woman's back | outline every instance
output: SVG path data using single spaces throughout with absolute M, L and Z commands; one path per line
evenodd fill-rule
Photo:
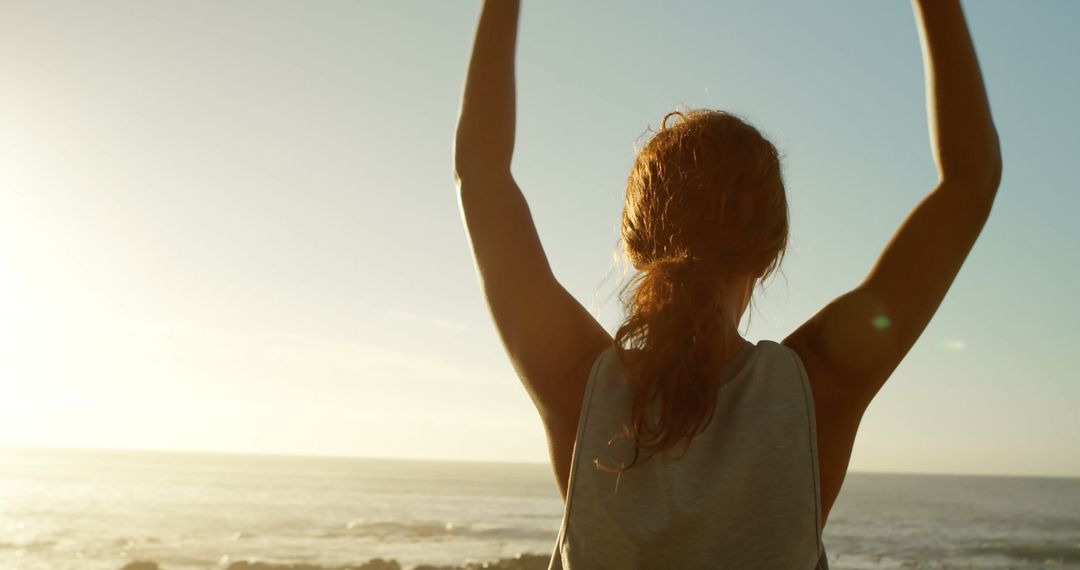
M 714 394 L 708 372 L 716 370 L 709 346 L 723 346 L 736 332 L 754 292 L 778 267 L 786 252 L 790 224 L 779 150 L 752 125 L 726 111 L 705 109 L 668 113 L 635 157 L 628 176 L 619 233 L 624 259 L 638 271 L 620 296 L 626 314 L 613 336 L 554 276 L 522 191 L 512 173 L 516 110 L 515 53 L 519 0 L 488 0 L 480 13 L 454 144 L 454 180 L 481 287 L 507 355 L 537 409 L 546 433 L 556 482 L 567 503 L 553 568 L 718 567 L 790 568 L 825 563 L 819 533 L 841 489 L 862 414 L 929 324 L 989 217 L 1002 175 L 1001 150 L 965 18 L 958 0 L 913 0 L 925 65 L 928 118 L 938 181 L 903 221 L 863 280 L 831 300 L 781 342 L 760 342 L 726 389 Z M 592 467 L 593 457 L 622 468 L 631 438 L 640 450 L 671 450 L 652 465 L 626 466 L 615 498 L 613 477 Z M 682 465 L 664 459 L 707 417 L 716 418 L 710 433 L 695 441 Z M 614 369 L 612 353 L 641 349 L 643 356 Z M 659 400 L 661 413 L 655 421 L 643 421 L 647 403 Z M 627 433 L 622 452 L 606 442 L 616 433 Z M 622 377 L 635 377 L 631 410 Z
M 765 339 L 755 345 L 748 342 L 720 369 L 716 380 L 721 383 L 714 419 L 688 446 L 684 443 L 641 461 L 619 476 L 599 469 L 593 461 L 612 468 L 633 460 L 633 445 L 624 438 L 613 438 L 629 417 L 633 394 L 613 347 L 599 355 L 589 375 L 577 431 L 564 516 L 550 568 L 750 568 L 828 568 L 821 539 L 821 509 L 813 396 L 808 378 L 796 352 L 780 344 Z

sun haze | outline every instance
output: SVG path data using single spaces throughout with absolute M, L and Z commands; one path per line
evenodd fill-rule
M 477 4 L 422 2 L 244 2 L 199 4 L 125 2 L 7 2 L 0 24 L 0 444 L 544 462 L 548 456 L 540 420 L 498 343 L 476 282 L 451 177 L 451 140 Z M 664 3 L 629 2 L 623 9 L 561 1 L 527 3 L 518 54 L 519 104 L 515 170 L 557 278 L 612 331 L 619 317 L 610 260 L 635 139 L 678 103 L 731 110 L 749 118 L 780 146 L 791 207 L 792 241 L 780 273 L 755 301 L 748 339 L 778 339 L 863 278 L 901 221 L 936 180 L 928 146 L 918 39 L 908 4 L 841 2 L 824 11 L 817 4 L 791 3 L 782 14 L 761 2 L 705 3 L 670 14 Z M 1078 149 L 1080 76 L 1072 72 L 1080 5 L 989 2 L 966 5 L 1002 144 L 1005 174 L 990 220 L 932 323 L 867 411 L 850 465 L 856 471 L 1080 475 L 1076 329 L 1080 200 L 1069 159 Z

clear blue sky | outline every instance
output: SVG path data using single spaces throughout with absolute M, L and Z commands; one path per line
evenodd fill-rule
M 478 287 L 450 176 L 451 140 L 479 2 L 378 2 L 6 2 L 0 26 L 0 443 L 11 444 L 546 461 L 540 421 L 499 344 Z M 557 277 L 612 330 L 618 322 L 617 271 L 607 280 L 634 140 L 677 104 L 728 109 L 756 123 L 782 150 L 792 215 L 792 246 L 782 271 L 758 300 L 748 339 L 781 339 L 830 300 L 860 282 L 898 225 L 936 181 L 928 141 L 919 40 L 909 2 L 625 2 L 621 4 L 524 1 L 518 56 L 518 139 L 514 165 Z M 1080 475 L 1080 384 L 1076 375 L 1080 232 L 1074 159 L 1080 152 L 1079 4 L 1062 0 L 1025 3 L 998 0 L 965 3 L 1004 151 L 1004 177 L 991 219 L 933 322 L 867 411 L 852 459 L 853 470 Z

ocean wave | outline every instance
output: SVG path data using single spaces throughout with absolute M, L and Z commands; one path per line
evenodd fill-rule
M 427 540 L 458 537 L 511 540 L 555 540 L 555 532 L 550 529 L 535 529 L 482 523 L 424 522 L 406 523 L 390 521 L 370 521 L 363 518 L 348 522 L 343 528 L 318 532 L 318 536 L 324 538 L 374 538 L 380 540 Z
M 0 541 L 0 549 L 8 549 L 32 551 L 37 550 L 46 550 L 53 547 L 58 543 L 54 540 L 41 539 L 43 540 L 11 541 L 12 542 Z
M 986 543 L 970 549 L 971 553 L 986 555 L 999 554 L 1021 561 L 1038 562 L 1052 562 L 1060 564 L 1080 563 L 1080 542 L 1071 543 L 1051 542 L 1028 542 L 1024 543 Z
M 474 562 L 461 565 L 419 565 L 409 569 L 404 569 L 396 560 L 372 559 L 360 564 L 353 564 L 342 566 L 326 566 L 301 563 L 297 564 L 250 561 L 240 561 L 229 564 L 225 570 L 547 570 L 551 555 L 531 554 L 520 554 L 515 557 L 499 559 L 487 562 Z M 123 566 L 120 570 L 169 570 L 152 561 L 136 561 Z

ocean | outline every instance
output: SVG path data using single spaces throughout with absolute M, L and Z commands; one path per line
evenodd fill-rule
M 455 567 L 500 560 L 492 567 L 527 570 L 546 567 L 561 520 L 562 506 L 548 465 L 524 464 L 33 449 L 0 449 L 0 570 L 117 570 L 135 561 L 154 561 L 163 570 L 254 568 L 259 563 L 296 568 L 359 568 L 372 559 L 394 560 L 405 570 L 424 565 Z M 824 538 L 831 568 L 1035 568 L 1080 569 L 1080 479 L 850 473 L 825 529 Z

